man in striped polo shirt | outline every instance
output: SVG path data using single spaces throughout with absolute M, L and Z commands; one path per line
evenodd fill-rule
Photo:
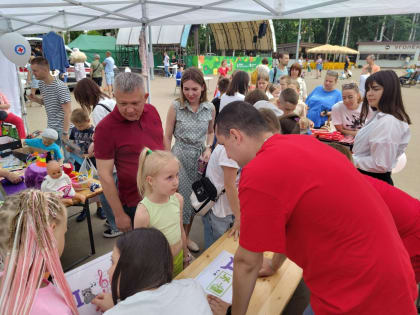
M 70 119 L 71 111 L 71 96 L 68 87 L 59 79 L 51 75 L 48 62 L 44 57 L 37 57 L 31 60 L 31 66 L 33 74 L 37 80 L 40 80 L 39 87 L 42 97 L 42 98 L 30 95 L 29 99 L 45 106 L 47 117 L 47 127 L 56 130 L 58 134 L 57 144 L 61 146 L 61 140 L 63 139 L 68 140 L 69 136 Z

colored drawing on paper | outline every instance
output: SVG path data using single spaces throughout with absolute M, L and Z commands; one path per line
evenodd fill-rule
M 231 303 L 232 299 L 233 266 L 233 255 L 226 251 L 222 251 L 196 278 L 196 279 L 207 293 L 214 295 L 220 298 L 226 302 Z
M 220 272 L 222 273 L 219 273 L 206 289 L 206 291 L 208 291 L 219 297 L 222 297 L 229 289 L 232 285 L 232 279 L 233 281 L 232 275 L 231 275 L 224 271 Z
M 98 315 L 103 313 L 96 311 L 96 306 L 90 303 L 99 293 L 110 292 L 110 283 L 107 272 L 111 264 L 110 260 L 111 252 L 88 263 L 66 273 L 65 275 L 72 292 L 80 315 Z

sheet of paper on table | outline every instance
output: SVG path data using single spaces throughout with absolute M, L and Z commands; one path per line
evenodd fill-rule
M 196 278 L 196 279 L 207 293 L 218 297 L 225 301 L 225 302 L 232 303 L 232 294 L 233 272 L 233 259 L 234 255 L 226 251 L 222 251 Z
M 110 252 L 66 273 L 65 276 L 69 284 L 80 315 L 99 315 L 103 312 L 96 312 L 96 306 L 90 303 L 97 294 L 104 292 L 111 292 L 110 280 L 107 273 L 108 270 L 111 265 L 111 256 L 112 252 Z

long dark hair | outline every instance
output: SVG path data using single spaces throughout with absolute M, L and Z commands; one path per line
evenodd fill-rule
M 230 83 L 226 92 L 226 95 L 230 96 L 234 96 L 236 92 L 241 93 L 239 94 L 245 95 L 248 89 L 250 79 L 248 73 L 244 71 L 238 70 L 233 75 L 232 80 Z
M 82 108 L 88 111 L 89 113 L 92 112 L 95 107 L 99 102 L 100 98 L 108 98 L 108 96 L 102 92 L 100 88 L 96 82 L 89 78 L 84 78 L 78 82 L 74 90 L 74 94 L 76 101 L 80 104 Z
M 173 265 L 173 260 L 169 244 L 163 233 L 156 229 L 152 228 L 139 228 L 123 234 L 116 242 L 116 247 L 120 253 L 120 257 L 114 271 L 111 286 L 113 302 L 116 306 L 118 300 L 123 300 L 141 291 L 157 288 L 172 281 Z
M 383 93 L 379 101 L 378 106 L 378 110 L 384 113 L 392 115 L 396 118 L 411 125 L 411 121 L 409 116 L 406 112 L 404 106 L 401 93 L 401 89 L 398 77 L 394 71 L 390 70 L 386 70 L 377 72 L 371 75 L 366 79 L 365 88 L 366 92 L 364 98 L 360 117 L 362 122 L 364 122 L 369 112 L 369 105 L 367 99 L 367 93 L 372 87 L 373 82 L 375 82 L 383 88 Z

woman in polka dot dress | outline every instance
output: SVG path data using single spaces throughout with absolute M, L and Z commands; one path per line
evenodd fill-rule
M 201 156 L 204 161 L 208 162 L 211 152 L 210 148 L 214 137 L 214 129 L 215 109 L 213 104 L 207 101 L 207 89 L 203 75 L 201 71 L 195 67 L 191 67 L 183 72 L 181 80 L 181 95 L 170 107 L 167 115 L 164 141 L 166 150 L 171 150 L 172 138 L 175 137 L 175 143 L 171 151 L 177 156 L 181 164 L 179 179 L 179 193 L 184 197 L 183 218 L 183 223 L 187 238 L 188 248 L 194 252 L 200 251 L 198 245 L 194 242 L 190 240 L 189 235 L 191 228 L 194 215 L 194 210 L 190 202 L 190 197 L 192 190 L 192 183 L 198 180 L 201 176 L 198 172 L 198 161 Z

